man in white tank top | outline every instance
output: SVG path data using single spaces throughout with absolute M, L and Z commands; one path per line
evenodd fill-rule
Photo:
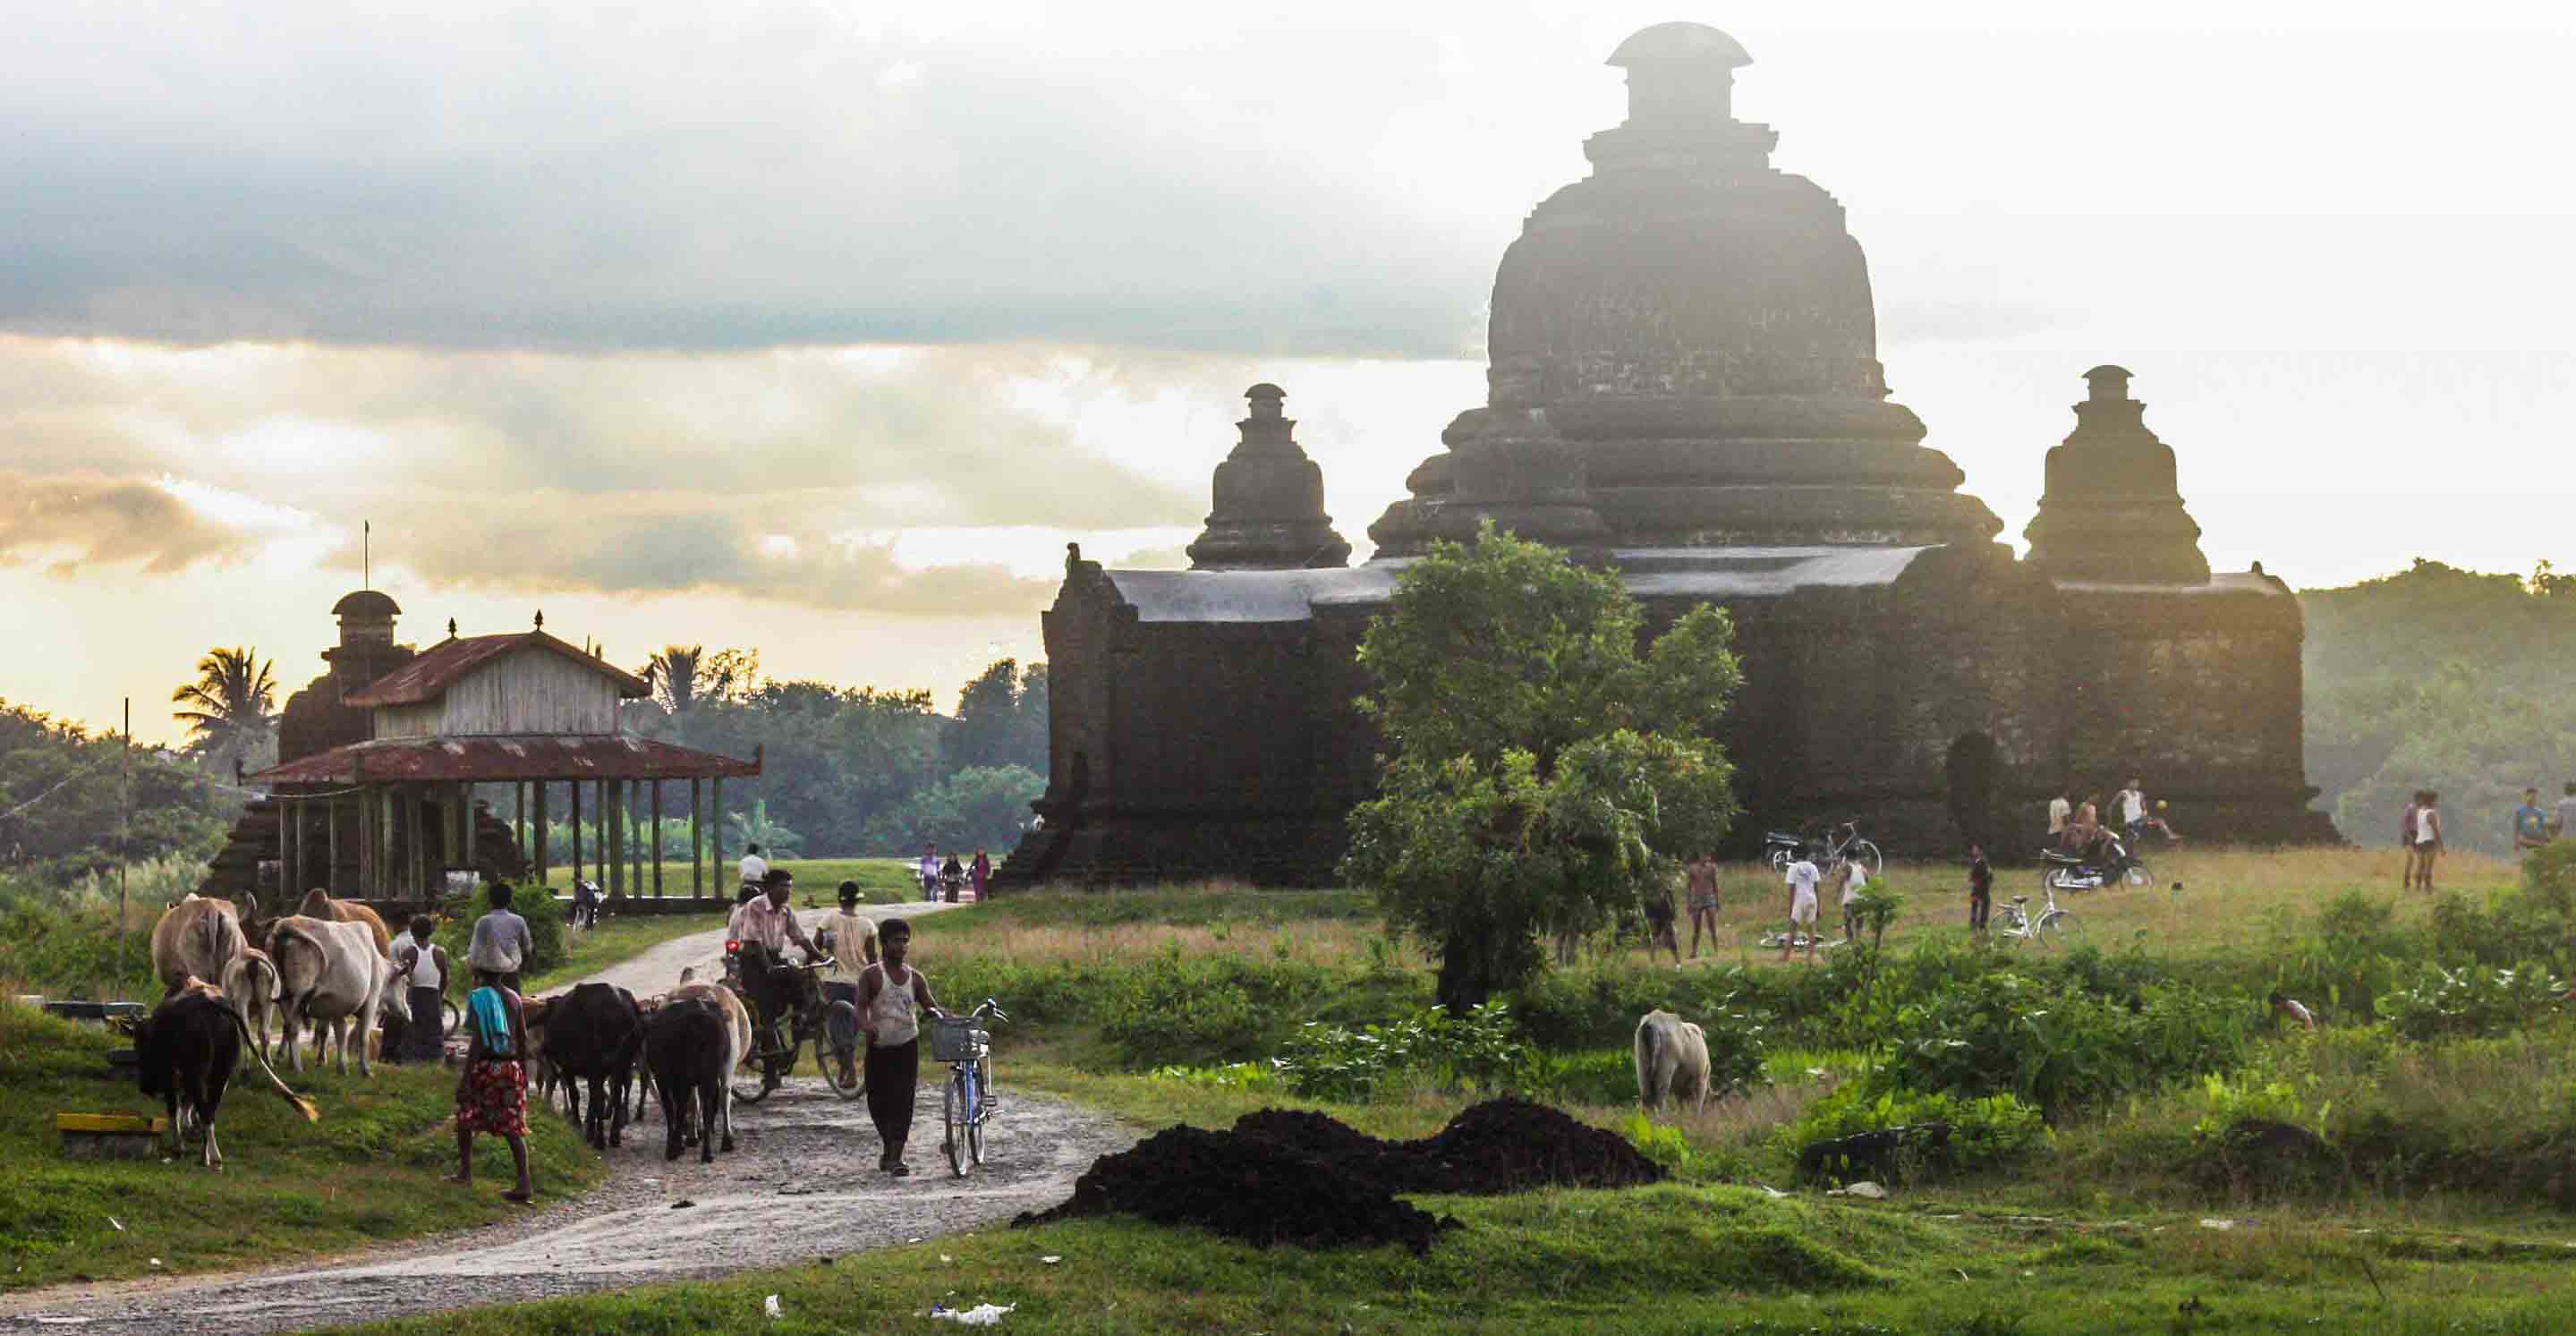
M 857 1011 L 868 1040 L 864 1073 L 868 1110 L 884 1144 L 879 1167 L 898 1178 L 911 1173 L 902 1158 L 912 1124 L 918 1081 L 920 1054 L 918 1037 L 921 1017 L 930 1013 L 936 1005 L 926 978 L 907 964 L 911 928 L 905 920 L 896 917 L 879 925 L 880 963 L 868 967 L 861 975 Z
M 436 922 L 429 914 L 415 915 L 408 924 L 409 937 L 396 940 L 394 958 L 397 974 L 406 977 L 412 1022 L 395 1045 L 396 1061 L 438 1063 L 443 1059 L 444 1034 L 442 1004 L 453 973 L 443 949 L 431 941 Z

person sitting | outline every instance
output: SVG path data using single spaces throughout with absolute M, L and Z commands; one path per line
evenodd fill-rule
M 754 1020 L 764 1051 L 780 1046 L 773 1027 L 794 1001 L 795 969 L 785 961 L 785 948 L 791 942 L 803 949 L 810 960 L 822 954 L 799 924 L 789 900 L 793 889 L 793 875 L 785 869 L 772 867 L 765 875 L 762 895 L 738 907 L 728 928 L 728 937 L 742 943 L 743 979 L 754 1009 Z M 774 1088 L 781 1082 L 776 1069 L 764 1074 L 764 1089 Z
M 599 888 L 595 881 L 585 879 L 575 882 L 572 922 L 575 927 L 596 927 L 599 907 L 602 899 Z
M 740 862 L 740 884 L 737 897 L 737 905 L 747 904 L 762 892 L 770 868 L 759 843 L 755 842 L 747 846 L 745 855 Z

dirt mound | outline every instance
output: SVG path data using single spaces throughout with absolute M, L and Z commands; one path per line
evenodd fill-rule
M 1102 1157 L 1076 1181 L 1073 1198 L 1047 1212 L 1017 1216 L 1014 1226 L 1114 1213 L 1132 1214 L 1158 1223 L 1196 1225 L 1264 1247 L 1283 1242 L 1312 1248 L 1397 1242 L 1421 1255 L 1441 1231 L 1457 1226 L 1395 1199 L 1384 1185 L 1279 1143 L 1255 1137 L 1176 1126 L 1154 1135 L 1130 1150 Z
M 1666 1178 L 1664 1169 L 1643 1157 L 1623 1136 L 1579 1122 L 1552 1107 L 1507 1098 L 1483 1102 L 1459 1113 L 1436 1137 L 1400 1145 L 1413 1165 L 1402 1190 L 1482 1195 L 1515 1192 L 1550 1186 L 1613 1188 L 1650 1184 Z

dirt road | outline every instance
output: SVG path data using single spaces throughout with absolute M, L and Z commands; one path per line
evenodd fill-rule
M 738 1150 L 701 1167 L 694 1151 L 666 1163 L 658 1108 L 608 1155 L 611 1178 L 579 1201 L 474 1231 L 408 1242 L 336 1260 L 261 1271 L 58 1287 L 0 1299 L 0 1327 L 94 1331 L 241 1333 L 289 1330 L 800 1262 L 972 1228 L 1061 1201 L 1093 1158 L 1132 1145 L 1134 1136 L 1106 1118 L 1008 1088 L 1008 1066 L 999 1067 L 1004 1102 L 987 1134 L 987 1163 L 966 1180 L 953 1180 L 939 1152 L 940 1085 L 947 1069 L 925 1062 L 907 1180 L 877 1172 L 878 1142 L 861 1100 L 844 1101 L 807 1073 L 736 1117 Z M 595 977 L 643 993 L 667 990 L 684 966 L 720 970 L 721 930 L 675 940 Z M 875 917 L 936 911 L 935 905 L 872 906 Z

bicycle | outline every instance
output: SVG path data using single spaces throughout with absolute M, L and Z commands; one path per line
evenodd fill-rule
M 963 1178 L 984 1161 L 984 1126 L 999 1106 L 992 1096 L 989 1066 L 990 1034 L 976 1023 L 987 1016 L 1006 1023 L 1010 1018 L 989 997 L 965 1018 L 934 1011 L 930 1028 L 933 1060 L 949 1063 L 952 1071 L 943 1094 L 944 1150 L 955 1178 Z
M 814 975 L 836 965 L 835 957 L 825 956 L 799 965 L 785 966 L 800 975 L 792 989 L 797 994 L 793 1010 L 785 1016 L 756 1018 L 754 1040 L 764 1046 L 750 1056 L 760 1063 L 763 1078 L 757 1083 L 732 1083 L 733 1099 L 746 1104 L 758 1104 L 794 1070 L 801 1050 L 811 1040 L 816 1065 L 826 1085 L 842 1100 L 854 1099 L 864 1092 L 864 1075 L 854 1060 L 849 1063 L 850 1080 L 843 1082 L 841 1058 L 854 1052 L 858 1024 L 855 1009 L 846 1001 L 825 1002 Z M 749 1003 L 751 993 L 741 985 L 740 942 L 727 942 L 727 982 Z M 789 1035 L 784 1045 L 778 1044 L 777 1023 L 782 1020 L 789 1022 Z
M 2026 909 L 2028 896 L 2014 896 L 2000 911 L 1999 922 L 1989 926 L 1991 933 L 2018 942 L 2036 941 L 2044 946 L 2052 946 L 2062 939 L 2073 945 L 2082 945 L 2084 935 L 2080 920 L 2071 912 L 2060 909 L 2054 901 L 2054 888 L 2044 885 L 2045 907 L 2034 920 Z
M 1811 843 L 1821 845 L 1821 856 L 1816 860 L 1820 866 L 1829 866 L 1838 859 L 1846 859 L 1863 864 L 1873 881 L 1880 876 L 1883 868 L 1883 857 L 1878 847 L 1859 833 L 1855 821 L 1847 821 L 1834 827 L 1823 841 L 1811 841 L 1782 832 L 1771 832 L 1766 837 L 1768 863 L 1775 872 L 1784 872 L 1796 858 L 1800 848 Z

